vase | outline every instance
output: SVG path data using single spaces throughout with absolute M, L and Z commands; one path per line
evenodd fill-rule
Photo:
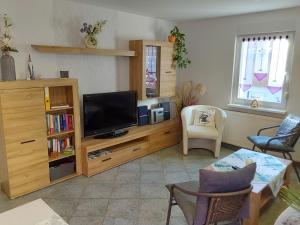
M 84 41 L 86 47 L 89 48 L 96 48 L 98 43 L 98 42 L 95 35 L 89 35 L 89 34 L 85 36 Z
M 4 51 L 3 53 L 2 51 L 1 62 L 1 68 L 2 80 L 5 81 L 16 80 L 15 64 L 14 59 L 9 53 L 8 51 Z

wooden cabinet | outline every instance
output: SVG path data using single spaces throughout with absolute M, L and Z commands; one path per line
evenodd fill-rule
M 130 50 L 134 50 L 137 54 L 135 56 L 130 58 L 130 90 L 136 90 L 138 94 L 138 98 L 142 100 L 150 98 L 161 97 L 170 97 L 175 96 L 176 90 L 176 68 L 173 62 L 173 54 L 174 50 L 173 43 L 160 41 L 133 40 L 129 42 L 129 46 Z
M 171 120 L 156 124 L 130 128 L 128 134 L 120 137 L 109 139 L 101 139 L 85 138 L 82 142 L 83 166 L 83 174 L 87 176 L 91 176 L 103 171 L 113 168 L 127 162 L 165 148 L 177 144 L 181 141 L 181 126 L 179 120 Z
M 2 188 L 10 198 L 14 198 L 50 185 L 56 181 L 50 180 L 50 174 L 49 169 L 56 159 L 50 158 L 48 144 L 51 137 L 48 133 L 46 117 L 47 113 L 63 113 L 62 110 L 55 109 L 55 111 L 50 110 L 49 112 L 45 110 L 45 88 L 50 88 L 50 101 L 52 105 L 63 104 L 67 100 L 70 104 L 70 109 L 63 109 L 74 115 L 74 129 L 72 133 L 74 137 L 74 141 L 76 168 L 73 175 L 81 174 L 81 154 L 79 154 L 80 148 L 80 129 L 79 108 L 77 86 L 77 80 L 68 80 L 52 79 L 50 80 L 28 81 L 18 81 L 0 82 L 0 144 L 1 184 Z M 57 138 L 60 135 L 56 134 Z

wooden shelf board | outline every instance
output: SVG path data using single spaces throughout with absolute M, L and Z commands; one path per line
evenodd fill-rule
M 60 154 L 56 157 L 53 157 L 49 156 L 48 162 L 51 162 L 56 161 L 61 159 L 66 158 L 73 156 L 75 156 L 75 154 L 74 153 L 70 155 L 63 155 L 62 153 L 58 153 Z
M 73 107 L 71 106 L 68 107 L 56 108 L 48 110 L 47 112 L 46 110 L 46 113 L 51 112 L 61 111 L 66 110 L 73 109 Z
M 74 130 L 69 130 L 71 131 L 66 131 L 58 133 L 48 135 L 47 137 L 50 138 L 62 136 L 74 133 Z
M 56 184 L 60 182 L 63 182 L 64 181 L 72 178 L 77 176 L 79 175 L 75 172 L 71 174 L 61 178 L 54 180 L 50 182 L 51 185 Z
M 90 48 L 70 47 L 64 46 L 60 46 L 42 45 L 31 45 L 31 47 L 40 52 L 44 53 L 48 53 L 67 54 L 87 54 L 94 55 L 113 56 L 135 56 L 135 51 L 126 50 L 114 49 L 108 49 Z

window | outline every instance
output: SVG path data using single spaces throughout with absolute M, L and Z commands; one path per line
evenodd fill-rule
M 294 32 L 285 32 L 283 33 L 276 33 L 252 35 L 242 35 L 237 37 L 235 57 L 235 65 L 232 89 L 231 104 L 250 106 L 252 100 L 257 100 L 260 107 L 283 110 L 286 108 L 287 96 L 288 80 L 291 69 L 292 53 L 294 37 Z

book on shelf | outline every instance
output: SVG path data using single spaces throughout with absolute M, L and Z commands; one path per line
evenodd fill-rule
M 49 135 L 57 133 L 69 131 L 73 130 L 74 126 L 74 119 L 72 114 L 68 114 L 64 113 L 66 114 L 46 114 L 47 127 L 48 133 Z
M 70 107 L 67 103 L 66 105 L 63 105 L 51 106 L 51 109 L 62 109 Z
M 44 95 L 45 101 L 45 109 L 46 111 L 50 111 L 50 103 L 49 88 L 47 87 L 46 86 L 44 90 L 45 96 Z
M 60 154 L 65 155 L 67 155 L 65 156 L 74 154 L 74 147 L 72 144 L 72 137 L 66 137 L 62 138 L 57 138 L 49 139 L 48 142 L 48 155 L 54 157 L 58 156 Z

